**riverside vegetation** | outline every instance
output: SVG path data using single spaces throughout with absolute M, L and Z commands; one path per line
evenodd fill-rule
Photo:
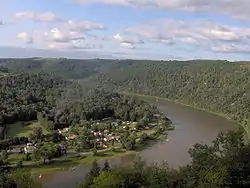
M 105 151 L 104 147 L 120 150 L 120 147 L 130 150 L 141 145 L 142 141 L 150 135 L 152 138 L 169 129 L 169 120 L 155 108 L 142 101 L 116 93 L 115 91 L 125 91 L 166 98 L 220 114 L 238 122 L 244 127 L 245 131 L 249 134 L 250 90 L 249 86 L 250 71 L 248 62 L 233 62 L 200 60 L 183 62 L 173 61 L 166 62 L 162 61 L 104 60 L 87 60 L 45 59 L 34 58 L 30 59 L 4 59 L 0 61 L 1 97 L 1 134 L 3 141 L 1 142 L 2 152 L 1 158 L 2 166 L 11 166 L 8 161 L 13 161 L 7 151 L 11 145 L 21 145 L 32 140 L 36 148 L 35 152 L 31 155 L 24 155 L 24 158 L 16 160 L 18 168 L 25 166 L 25 160 L 33 160 L 37 164 L 50 163 L 53 158 L 60 158 L 64 151 L 69 152 L 73 149 L 80 153 L 91 152 L 91 155 L 96 155 L 100 149 Z M 221 133 L 211 146 L 198 144 L 190 149 L 191 164 L 176 170 L 171 169 L 167 166 L 149 165 L 140 160 L 136 161 L 134 166 L 109 168 L 107 162 L 104 169 L 100 169 L 95 161 L 93 167 L 84 182 L 78 187 L 153 187 L 157 188 L 166 187 L 249 187 L 250 169 L 249 162 L 249 145 L 243 141 L 243 131 L 236 132 Z M 33 179 L 21 178 L 19 182 L 14 178 L 20 171 L 13 171 L 1 174 L 1 183 L 2 187 L 19 184 L 23 181 L 31 182 L 28 187 L 35 187 Z M 106 144 L 102 141 L 110 134 L 116 138 Z M 85 85 L 99 89 L 88 92 Z M 22 174 L 30 177 L 28 171 Z M 30 130 L 25 137 L 27 126 Z M 16 134 L 24 137 L 15 138 Z M 66 136 L 71 141 L 65 141 Z M 25 133 L 14 132 L 18 130 Z M 96 157 L 92 156 L 92 161 Z M 78 83 L 74 82 L 76 78 Z

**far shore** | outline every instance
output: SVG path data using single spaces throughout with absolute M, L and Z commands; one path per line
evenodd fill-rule
M 219 112 L 215 112 L 202 108 L 198 108 L 200 107 L 193 106 L 189 104 L 181 102 L 182 101 L 174 100 L 170 99 L 161 97 L 154 96 L 141 94 L 128 91 L 119 91 L 118 93 L 130 96 L 135 96 L 145 98 L 157 100 L 165 101 L 174 103 L 182 105 L 188 107 L 203 111 L 220 116 L 228 120 L 229 121 L 233 122 L 241 126 L 241 124 L 240 123 L 236 121 L 231 119 L 231 118 L 224 114 Z

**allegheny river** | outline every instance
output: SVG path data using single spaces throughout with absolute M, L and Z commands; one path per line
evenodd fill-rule
M 154 162 L 160 162 L 167 161 L 171 167 L 176 168 L 187 164 L 190 162 L 190 158 L 188 154 L 188 149 L 192 147 L 196 142 L 210 144 L 221 131 L 237 130 L 237 124 L 217 115 L 178 104 L 170 102 L 150 99 L 144 99 L 150 103 L 156 105 L 161 112 L 166 113 L 167 117 L 171 120 L 175 130 L 169 132 L 168 139 L 155 144 L 140 152 L 139 155 L 149 163 Z M 68 170 L 54 173 L 51 177 L 44 182 L 44 187 L 52 188 L 56 187 L 65 188 L 74 188 L 76 183 L 81 183 L 92 164 L 78 166 L 74 171 Z M 121 157 L 110 159 L 109 162 L 111 165 L 128 164 L 134 160 L 136 154 L 132 154 Z M 103 165 L 102 161 L 99 165 Z

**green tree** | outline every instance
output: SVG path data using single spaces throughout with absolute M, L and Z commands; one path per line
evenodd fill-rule
M 25 170 L 18 170 L 8 173 L 1 173 L 0 176 L 0 187 L 5 188 L 38 188 L 42 187 L 41 184 L 40 184 L 33 179 L 29 171 Z
M 106 160 L 104 164 L 104 166 L 102 170 L 103 171 L 109 171 L 110 170 L 110 166 L 108 162 L 108 160 Z
M 121 187 L 122 183 L 120 178 L 119 175 L 116 174 L 112 172 L 102 171 L 104 172 L 101 172 L 99 176 L 94 178 L 93 183 L 94 181 L 93 186 L 93 188 L 116 188 Z
M 94 178 L 99 176 L 101 168 L 100 170 L 100 166 L 99 168 L 97 161 L 95 161 L 92 163 L 92 167 L 88 174 L 86 175 L 85 180 L 82 186 L 85 188 L 88 188 L 92 186 L 93 184 Z
M 45 163 L 47 159 L 49 161 L 54 158 L 57 157 L 58 153 L 58 146 L 55 144 L 51 142 L 50 143 L 46 142 L 39 148 L 39 151 L 40 155 L 43 160 L 43 163 Z
M 30 140 L 36 143 L 41 142 L 43 137 L 43 129 L 40 127 L 36 127 L 32 130 L 34 131 L 30 134 Z
M 2 150 L 1 152 L 0 159 L 0 164 L 5 165 L 9 164 L 8 163 L 8 152 L 6 150 Z

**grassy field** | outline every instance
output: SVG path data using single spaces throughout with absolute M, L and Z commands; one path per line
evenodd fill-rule
M 11 124 L 7 126 L 7 135 L 9 136 L 24 137 L 28 137 L 35 127 L 40 127 L 39 123 L 35 121 L 30 121 L 32 122 L 18 122 L 14 124 Z M 47 135 L 48 131 L 44 129 L 43 131 L 45 135 L 46 133 Z
M 76 166 L 87 164 L 89 164 L 95 161 L 95 160 L 100 161 L 128 155 L 136 155 L 137 152 L 135 151 L 127 151 L 122 149 L 118 149 L 115 151 L 111 151 L 103 153 L 101 154 L 100 152 L 97 156 L 89 155 L 80 157 L 66 158 L 60 158 L 56 159 L 52 162 L 44 165 L 39 166 L 35 165 L 33 166 L 27 167 L 31 172 L 35 174 L 44 173 L 50 173 L 58 171 L 66 170 Z

